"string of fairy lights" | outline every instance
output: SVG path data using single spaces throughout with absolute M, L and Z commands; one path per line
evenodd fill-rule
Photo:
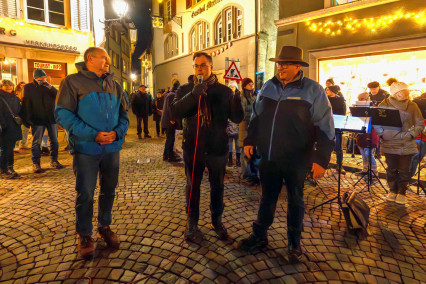
M 321 33 L 330 36 L 338 36 L 347 33 L 355 33 L 363 29 L 366 29 L 373 33 L 389 28 L 392 23 L 402 20 L 408 20 L 413 21 L 419 25 L 422 26 L 426 25 L 426 10 L 415 12 L 404 12 L 403 10 L 399 10 L 391 14 L 359 19 L 348 17 L 343 20 L 320 22 L 305 21 L 305 23 L 310 31 L 317 33 Z

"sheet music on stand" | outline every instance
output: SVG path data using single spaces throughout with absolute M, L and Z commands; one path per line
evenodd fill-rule
M 334 120 L 335 128 L 341 131 L 345 131 L 361 133 L 369 133 L 370 131 L 369 127 L 370 123 L 370 118 L 368 117 L 358 117 L 339 115 L 333 115 Z

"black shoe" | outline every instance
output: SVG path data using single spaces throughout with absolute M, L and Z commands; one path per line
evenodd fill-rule
M 238 243 L 238 248 L 245 251 L 253 251 L 253 250 L 262 248 L 268 245 L 268 241 L 267 238 L 264 238 L 258 237 L 253 234 L 251 234 L 248 238 L 244 239 Z
M 163 154 L 163 161 L 168 161 L 169 157 L 168 156 L 164 156 Z
M 300 246 L 297 248 L 289 248 L 288 253 L 289 251 L 289 263 L 291 264 L 295 264 L 300 262 L 303 255 L 303 253 L 301 248 Z
M 212 229 L 215 231 L 218 236 L 218 237 L 220 240 L 224 240 L 228 238 L 228 234 L 227 231 L 222 222 L 218 222 L 214 224 L 212 223 L 210 224 Z
M 42 147 L 41 150 L 41 154 L 44 156 L 49 156 L 50 154 L 49 148 L 47 147 Z
M 182 161 L 182 158 L 181 157 L 177 155 L 173 155 L 173 156 L 168 158 L 168 162 L 178 162 Z
M 33 164 L 33 173 L 44 173 L 45 171 L 45 170 L 41 168 L 40 164 Z
M 199 230 L 197 225 L 195 224 L 188 224 L 188 227 L 185 233 L 185 240 L 190 242 L 197 243 L 201 243 L 203 239 L 203 235 L 201 231 Z
M 51 162 L 50 164 L 53 168 L 60 169 L 64 168 L 65 167 L 61 164 L 56 160 L 56 161 Z
M 13 177 L 11 173 L 7 169 L 5 170 L 1 170 L 0 173 L 1 178 L 8 179 L 12 179 L 16 177 Z
M 138 138 L 139 139 L 143 139 L 141 134 L 137 134 Z
M 8 178 L 11 179 L 13 179 L 19 177 L 19 174 L 12 168 L 14 167 L 9 167 L 7 171 L 9 174 Z
M 145 134 L 147 135 L 144 135 L 144 138 L 152 138 L 149 134 Z

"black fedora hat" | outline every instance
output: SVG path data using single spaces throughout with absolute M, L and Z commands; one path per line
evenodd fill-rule
M 305 67 L 308 67 L 309 65 L 307 62 L 303 61 L 303 50 L 295 46 L 283 46 L 277 58 L 271 58 L 268 60 L 272 61 L 277 62 L 291 62 L 298 63 Z

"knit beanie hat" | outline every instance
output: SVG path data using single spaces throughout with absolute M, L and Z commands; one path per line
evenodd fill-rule
M 327 87 L 329 90 L 335 94 L 336 94 L 340 91 L 340 87 L 336 85 L 331 86 Z
M 237 82 L 232 80 L 232 82 L 231 80 L 228 84 L 228 87 L 235 86 L 236 89 L 238 89 L 238 85 Z
M 47 76 L 44 70 L 43 70 L 39 68 L 38 68 L 34 70 L 33 74 L 33 78 L 36 79 L 40 77 L 46 76 L 47 78 Z
M 248 78 L 244 78 L 242 81 L 241 86 L 242 84 L 242 89 L 244 89 L 249 83 L 253 83 L 252 79 Z
M 390 86 L 390 90 L 391 96 L 392 97 L 399 101 L 407 100 L 409 97 L 409 92 L 401 92 L 405 90 L 409 91 L 409 87 L 406 83 L 400 82 L 395 82 Z

